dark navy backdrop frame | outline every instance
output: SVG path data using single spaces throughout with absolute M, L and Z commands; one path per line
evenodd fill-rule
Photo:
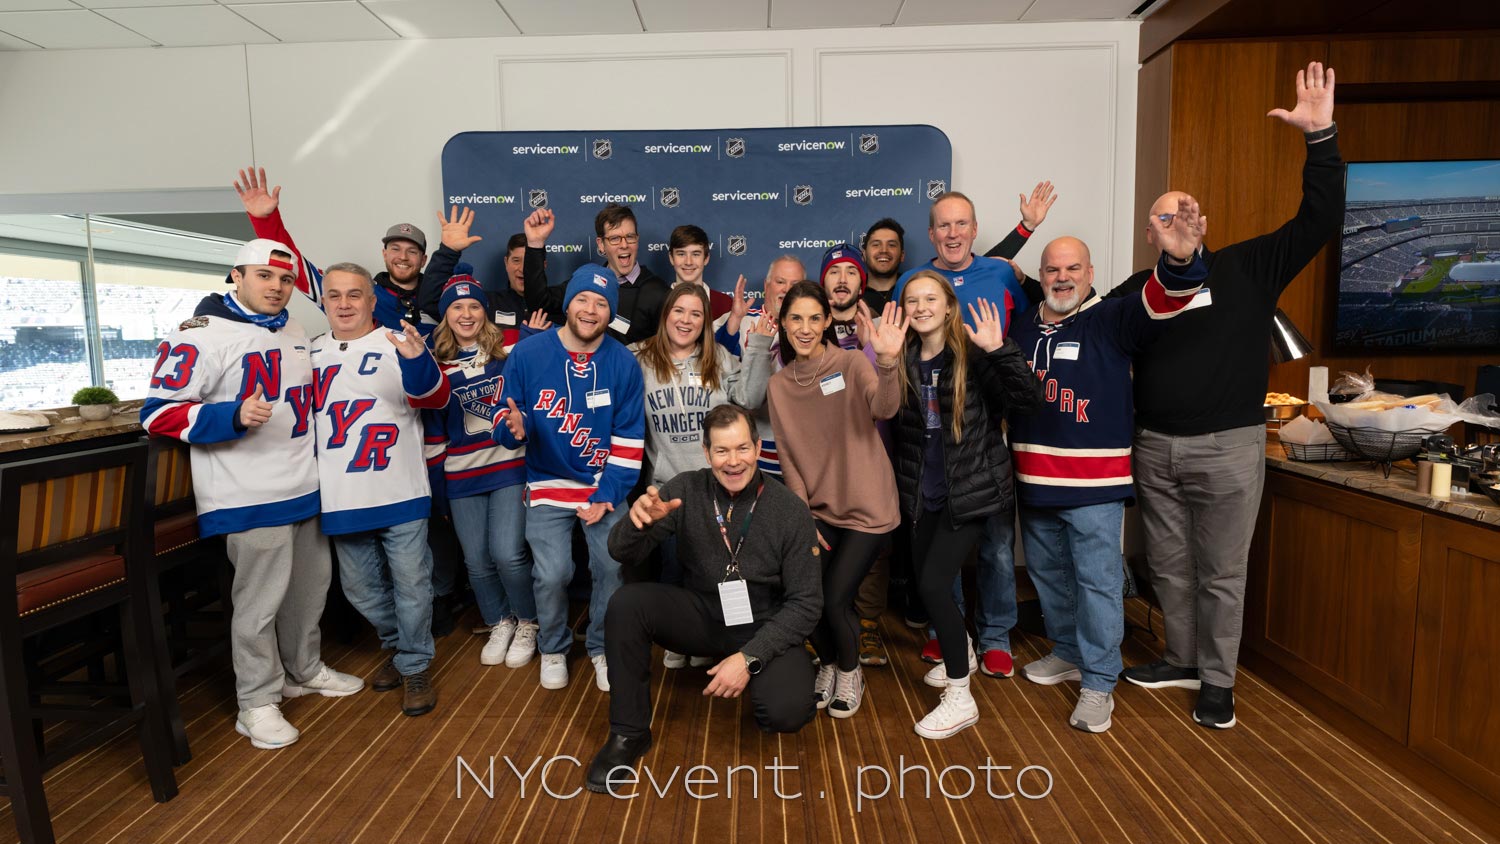
M 555 211 L 557 226 L 548 243 L 548 275 L 553 284 L 565 281 L 574 268 L 588 261 L 604 262 L 594 243 L 593 218 L 611 200 L 632 206 L 641 236 L 638 260 L 669 281 L 673 278 L 666 245 L 672 228 L 691 222 L 709 233 L 712 257 L 704 277 L 713 289 L 729 292 L 742 273 L 757 297 L 769 262 L 784 253 L 798 256 L 815 276 L 823 251 L 840 240 L 858 244 L 868 225 L 883 217 L 895 218 L 907 231 L 908 251 L 923 255 L 930 202 L 951 184 L 952 147 L 945 133 L 927 124 L 786 128 L 585 132 L 464 132 L 451 137 L 441 154 L 445 203 L 471 206 L 477 212 L 472 232 L 485 239 L 464 252 L 481 282 L 490 290 L 504 287 L 503 254 L 506 241 L 534 208 L 545 207 Z

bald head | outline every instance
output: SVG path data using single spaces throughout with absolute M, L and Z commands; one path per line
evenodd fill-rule
M 1065 236 L 1054 239 L 1043 249 L 1040 271 L 1040 281 L 1044 292 L 1043 317 L 1050 321 L 1058 321 L 1072 314 L 1091 292 L 1094 274 L 1090 252 L 1086 244 L 1078 238 Z
M 1177 215 L 1181 200 L 1192 200 L 1191 196 L 1181 191 L 1168 191 L 1157 198 L 1151 207 L 1146 224 L 1146 239 L 1152 247 L 1160 250 L 1162 246 L 1158 239 L 1159 233 L 1170 226 L 1172 217 L 1162 220 L 1163 215 Z

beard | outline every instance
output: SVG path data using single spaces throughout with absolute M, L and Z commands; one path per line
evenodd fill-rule
M 1044 292 L 1044 300 L 1047 306 L 1053 313 L 1060 315 L 1071 313 L 1080 303 L 1083 297 L 1076 287 L 1071 292 L 1059 295 L 1049 292 Z
M 607 323 L 602 322 L 592 326 L 587 326 L 580 323 L 576 318 L 570 317 L 567 321 L 567 326 L 570 332 L 579 340 L 586 343 L 591 342 L 604 334 L 607 329 Z

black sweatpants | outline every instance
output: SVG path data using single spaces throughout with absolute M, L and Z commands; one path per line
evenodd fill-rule
M 653 643 L 677 653 L 721 659 L 740 650 L 758 630 L 761 622 L 727 628 L 717 596 L 709 597 L 680 586 L 648 582 L 622 584 L 610 599 L 605 620 L 605 649 L 610 687 L 610 716 L 612 732 L 633 739 L 650 733 L 651 713 L 650 689 L 651 649 Z M 814 669 L 805 648 L 794 647 L 768 660 L 759 673 L 751 676 L 746 690 L 756 722 L 764 731 L 794 733 L 815 717 L 813 695 Z
M 952 600 L 953 583 L 962 565 L 982 537 L 985 520 L 981 519 L 960 523 L 955 529 L 949 509 L 946 505 L 939 511 L 923 511 L 916 522 L 913 532 L 913 559 L 919 593 L 931 616 L 931 624 L 935 628 L 949 678 L 958 679 L 968 675 L 968 645 L 963 612 Z
M 868 533 L 853 529 L 833 527 L 815 519 L 816 529 L 832 549 L 821 552 L 825 560 L 823 575 L 823 616 L 810 639 L 822 664 L 836 664 L 841 671 L 852 672 L 858 667 L 859 627 L 854 602 L 861 583 L 868 572 L 888 533 Z

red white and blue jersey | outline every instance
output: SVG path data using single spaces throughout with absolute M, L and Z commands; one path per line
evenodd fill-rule
M 909 277 L 921 270 L 934 271 L 946 278 L 953 287 L 958 300 L 963 320 L 973 328 L 972 316 L 968 308 L 972 305 L 978 311 L 978 302 L 982 297 L 1001 312 L 1004 330 L 1009 331 L 1013 315 L 1025 313 L 1030 303 L 1009 263 L 1000 259 L 973 255 L 969 266 L 958 272 L 937 267 L 935 260 L 902 274 L 892 291 L 892 301 L 901 304 L 901 292 Z
M 419 410 L 447 406 L 450 387 L 429 352 L 411 360 L 399 355 L 386 329 L 376 328 L 357 340 L 339 341 L 330 333 L 317 337 L 312 345 L 314 411 L 319 479 L 322 493 L 322 529 L 325 534 L 336 535 L 375 530 L 428 517 L 431 506 L 429 482 L 423 452 L 423 427 Z
M 560 341 L 557 328 L 521 340 L 509 355 L 493 437 L 504 447 L 514 449 L 523 445 L 512 437 L 503 419 L 509 413 L 507 400 L 513 400 L 525 418 L 528 504 L 577 509 L 599 501 L 620 506 L 638 478 L 644 455 L 644 381 L 638 362 L 625 346 L 607 335 L 594 353 L 570 353 Z
M 505 381 L 506 361 L 479 354 L 477 350 L 461 350 L 457 360 L 441 364 L 450 386 L 450 396 L 446 407 L 426 413 L 428 434 L 426 452 L 429 469 L 440 469 L 447 499 L 460 498 L 487 493 L 526 481 L 525 447 L 508 448 L 495 441 L 493 432 Z
M 147 398 L 140 412 L 141 425 L 152 435 L 170 437 L 191 444 L 190 460 L 200 535 L 211 536 L 296 523 L 319 514 L 319 484 L 312 429 L 312 369 L 309 340 L 294 318 L 275 331 L 250 323 L 223 305 L 219 296 L 209 296 L 199 308 L 200 312 L 160 343 Z M 248 430 L 238 420 L 241 402 L 259 390 L 274 406 L 269 422 Z

